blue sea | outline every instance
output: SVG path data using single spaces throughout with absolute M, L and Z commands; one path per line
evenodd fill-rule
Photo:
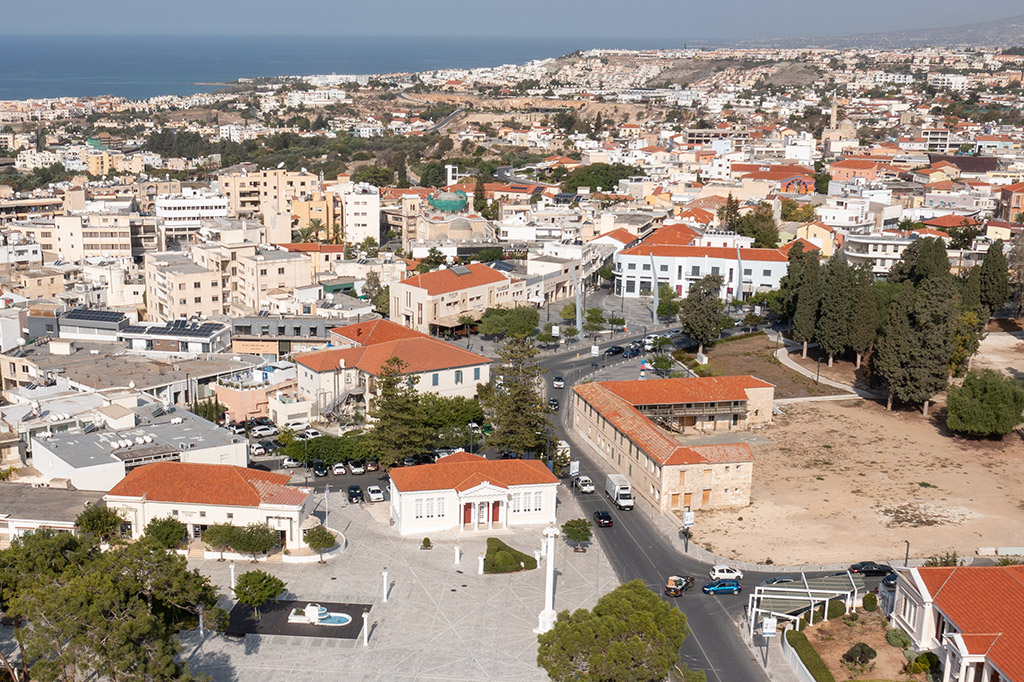
M 356 74 L 427 71 L 436 69 L 484 67 L 560 56 L 577 50 L 599 48 L 647 49 L 683 47 L 664 39 L 476 37 L 268 36 L 0 36 L 0 100 L 72 96 L 115 95 L 137 100 L 159 95 L 203 93 L 223 87 L 197 83 L 223 83 L 246 77 L 327 74 Z

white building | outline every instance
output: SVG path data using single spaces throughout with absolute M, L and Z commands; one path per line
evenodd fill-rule
M 338 89 L 318 89 L 320 90 L 292 91 L 285 96 L 285 102 L 286 106 L 294 108 L 301 106 L 323 106 L 338 103 L 350 102 L 346 91 Z
M 401 535 L 420 535 L 453 530 L 457 532 L 490 531 L 525 525 L 545 526 L 555 521 L 558 480 L 540 460 L 492 460 L 460 451 L 433 464 L 395 468 L 390 471 L 391 518 Z
M 160 249 L 166 249 L 169 243 L 185 239 L 198 232 L 204 219 L 227 218 L 229 214 L 229 201 L 226 196 L 207 190 L 195 190 L 191 188 L 183 188 L 182 193 L 174 195 L 158 195 L 155 200 L 155 214 L 157 218 L 161 244 Z
M 369 237 L 380 243 L 381 237 L 380 193 L 378 188 L 367 183 L 349 183 L 341 184 L 339 193 L 341 197 L 342 207 L 342 222 L 346 241 L 359 244 Z
M 235 466 L 178 462 L 160 462 L 140 467 L 131 472 L 104 497 L 107 506 L 119 512 L 129 525 L 132 539 L 140 538 L 150 520 L 171 517 L 186 525 L 189 538 L 199 539 L 207 527 L 214 524 L 245 526 L 252 524 L 265 525 L 279 533 L 281 547 L 289 550 L 300 549 L 303 545 L 302 525 L 313 510 L 314 496 L 312 488 L 289 486 L 290 476 Z

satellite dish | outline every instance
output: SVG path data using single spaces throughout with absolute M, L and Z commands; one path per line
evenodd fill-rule
M 281 169 L 285 164 L 286 163 L 282 161 L 277 165 L 277 169 Z
M 133 379 L 132 381 L 130 381 L 128 386 L 130 389 L 134 389 L 136 386 L 136 385 Z
M 26 345 L 26 340 L 23 338 L 18 337 L 20 338 L 17 339 L 17 344 L 18 346 L 22 346 Z

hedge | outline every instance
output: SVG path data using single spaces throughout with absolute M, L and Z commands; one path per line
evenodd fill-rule
M 797 653 L 808 671 L 817 682 L 836 682 L 834 677 L 811 644 L 805 634 L 791 629 L 786 635 L 787 642 Z
M 866 611 L 871 612 L 878 610 L 878 604 L 877 595 L 869 592 L 864 596 L 863 601 L 863 607 Z
M 841 617 L 846 614 L 846 609 L 845 602 L 842 600 L 833 599 L 828 602 L 828 619 L 831 620 Z
M 484 560 L 484 573 L 501 573 L 516 572 L 522 570 L 532 570 L 537 568 L 537 563 L 535 558 L 509 546 L 497 538 L 487 538 L 487 549 Z

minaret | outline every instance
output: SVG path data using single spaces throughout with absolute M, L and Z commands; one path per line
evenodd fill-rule
M 830 124 L 830 128 L 834 130 L 837 128 L 837 119 L 838 111 L 837 102 L 833 99 L 831 107 Z

